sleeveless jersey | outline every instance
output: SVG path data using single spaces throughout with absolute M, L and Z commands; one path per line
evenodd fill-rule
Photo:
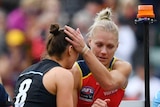
M 108 103 L 108 107 L 118 107 L 124 95 L 124 90 L 123 88 L 110 91 L 104 91 L 101 87 L 97 81 L 96 83 L 96 81 L 86 64 L 84 60 L 81 60 L 77 62 L 77 64 L 79 68 L 82 75 L 82 78 L 81 89 L 78 96 L 78 107 L 91 107 L 91 106 L 96 99 L 99 98 L 103 100 L 106 99 L 110 99 L 110 102 Z M 110 63 L 109 70 L 111 70 L 114 63 L 116 59 L 115 56 Z
M 13 100 L 14 102 L 14 107 L 56 107 L 56 95 L 50 94 L 45 88 L 42 82 L 42 79 L 45 73 L 49 71 L 52 68 L 57 66 L 61 66 L 59 64 L 53 61 L 48 59 L 45 59 L 41 61 L 35 64 L 34 64 L 22 72 L 18 78 L 15 89 L 15 96 Z

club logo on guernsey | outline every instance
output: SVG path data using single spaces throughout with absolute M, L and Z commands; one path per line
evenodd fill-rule
M 85 87 L 81 87 L 83 88 L 81 89 L 79 98 L 86 101 L 91 102 L 93 101 L 94 89 L 92 87 L 86 86 Z

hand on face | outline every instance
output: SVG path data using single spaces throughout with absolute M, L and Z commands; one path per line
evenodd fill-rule
M 91 107 L 108 107 L 107 103 L 110 102 L 110 99 L 107 99 L 103 100 L 98 98 L 97 100 L 96 98 L 96 102 L 95 100 Z
M 66 37 L 66 40 L 72 44 L 76 51 L 80 52 L 78 53 L 83 53 L 84 49 L 86 45 L 85 41 L 78 27 L 76 30 L 68 26 L 65 26 L 65 30 L 63 31 L 71 38 Z

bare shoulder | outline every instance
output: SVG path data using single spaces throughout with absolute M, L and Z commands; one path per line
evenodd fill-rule
M 113 69 L 118 69 L 129 73 L 130 74 L 132 70 L 132 66 L 129 62 L 119 59 L 117 59 L 114 64 Z
M 117 59 L 115 63 L 115 66 L 119 66 L 128 67 L 132 68 L 132 66 L 129 62 L 119 59 Z
M 55 67 L 53 68 L 46 73 L 45 75 L 47 75 L 53 78 L 54 77 L 68 76 L 72 76 L 72 74 L 70 70 L 60 67 Z
M 72 74 L 70 70 L 60 67 L 56 67 L 52 70 L 57 71 L 55 72 L 55 76 L 56 86 L 58 90 L 60 90 L 65 88 L 66 89 L 72 89 L 74 85 L 74 79 Z
M 71 84 L 72 86 L 73 82 L 73 76 L 71 72 L 69 72 L 71 71 L 61 67 L 55 67 L 53 68 L 46 73 L 43 78 L 43 83 L 46 89 L 50 92 L 54 94 L 55 92 L 56 94 L 56 88 L 58 85 L 65 86 L 68 84 L 68 85 Z
M 62 67 L 53 67 L 55 68 L 51 69 L 51 73 L 54 73 L 52 74 L 56 76 L 57 79 L 57 77 L 61 78 L 65 78 L 63 79 L 68 78 L 69 78 L 73 76 L 71 72 L 71 70 L 66 69 Z

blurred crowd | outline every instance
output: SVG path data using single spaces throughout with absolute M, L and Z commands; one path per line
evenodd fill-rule
M 58 23 L 62 28 L 65 24 L 71 26 L 75 28 L 79 27 L 85 39 L 85 36 L 88 31 L 88 29 L 93 22 L 93 18 L 94 18 L 97 12 L 106 7 L 111 7 L 113 14 L 113 18 L 115 22 L 119 28 L 119 46 L 115 56 L 128 61 L 133 65 L 133 72 L 130 78 L 129 84 L 126 90 L 126 95 L 124 99 L 144 100 L 144 88 L 142 88 L 144 85 L 144 67 L 145 69 L 144 60 L 144 41 L 143 37 L 144 32 L 142 24 L 135 24 L 134 20 L 135 20 L 137 13 L 138 5 L 143 4 L 148 4 L 153 5 L 154 9 L 155 17 L 157 21 L 149 26 L 150 50 L 150 86 L 151 100 L 155 92 L 160 89 L 160 59 L 159 55 L 160 51 L 160 12 L 160 0 L 0 0 L 0 75 L 2 75 L 3 83 L 7 91 L 12 98 L 15 83 L 19 73 L 23 71 L 26 67 L 40 60 L 45 50 L 45 40 L 48 33 L 50 23 Z

